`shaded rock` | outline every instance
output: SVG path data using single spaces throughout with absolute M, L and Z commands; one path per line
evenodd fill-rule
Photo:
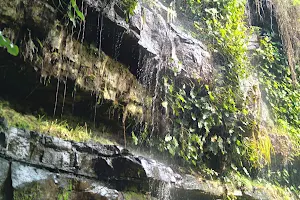
M 143 179 L 147 178 L 146 172 L 145 171 L 139 159 L 135 157 L 131 156 L 126 156 L 122 157 L 117 157 L 112 160 L 112 164 L 114 171 L 114 175 L 115 177 L 126 178 L 134 178 Z
M 5 131 L 8 130 L 8 124 L 7 120 L 3 117 L 0 117 L 0 131 L 3 130 Z
M 0 146 L 4 149 L 6 149 L 7 145 L 7 137 L 5 133 L 6 132 L 0 132 Z
M 8 183 L 9 174 L 9 171 L 10 165 L 8 161 L 0 157 L 0 200 L 5 200 L 6 198 L 5 199 L 6 195 L 10 192 L 6 190 L 7 186 L 6 184 Z
M 102 156 L 108 157 L 120 155 L 120 150 L 117 146 L 113 145 L 105 145 L 88 142 L 89 143 L 83 143 L 75 142 L 77 143 L 73 143 L 73 148 L 74 146 L 76 150 L 81 152 L 85 152 L 91 154 L 96 154 Z
M 116 174 L 114 174 L 114 170 L 112 165 L 111 163 L 111 159 L 109 158 L 97 158 L 93 160 L 93 167 L 94 173 L 96 173 L 98 178 L 101 179 L 106 178 L 104 179 L 111 178 L 112 178 L 116 176 Z
M 79 178 L 68 175 L 59 174 L 55 174 L 48 171 L 39 169 L 21 164 L 19 163 L 13 162 L 12 167 L 12 180 L 14 191 L 14 199 L 20 199 L 28 197 L 32 200 L 50 200 L 57 199 L 80 200 L 117 200 L 120 194 L 117 190 L 111 189 L 98 182 Z

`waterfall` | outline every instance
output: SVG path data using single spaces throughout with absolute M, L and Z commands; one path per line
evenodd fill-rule
M 158 193 L 158 199 L 161 200 L 170 200 L 170 196 L 171 192 L 170 191 L 171 187 L 171 183 L 169 182 L 162 182 L 159 184 Z

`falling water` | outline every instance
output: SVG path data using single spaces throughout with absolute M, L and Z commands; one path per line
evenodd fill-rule
M 114 57 L 116 61 L 120 53 L 119 52 L 122 42 L 125 31 L 121 32 L 120 34 L 116 34 L 116 40 L 114 48 Z
M 161 200 L 170 200 L 171 191 L 170 193 L 171 185 L 171 183 L 169 182 L 161 182 L 160 184 L 159 182 L 158 195 L 158 199 Z
M 99 57 L 100 57 L 102 49 L 102 39 L 103 23 L 103 15 L 101 12 L 101 20 L 100 17 L 100 12 L 98 16 L 98 21 L 97 32 L 99 33 L 98 36 L 99 45 L 98 49 Z
M 62 117 L 64 110 L 66 95 L 67 87 L 67 83 L 68 77 L 67 76 L 65 77 L 64 86 L 63 100 L 61 112 L 61 117 Z

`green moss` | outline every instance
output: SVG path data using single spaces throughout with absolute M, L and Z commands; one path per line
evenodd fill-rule
M 124 193 L 124 196 L 125 200 L 147 200 L 151 198 L 147 195 L 137 193 L 133 192 L 128 192 Z
M 104 126 L 96 129 L 91 129 L 92 124 L 86 122 L 84 126 L 78 125 L 81 120 L 83 120 L 72 116 L 65 117 L 65 120 L 62 119 L 60 120 L 45 116 L 38 116 L 38 117 L 28 114 L 22 114 L 13 109 L 9 103 L 5 101 L 0 101 L 0 116 L 6 118 L 9 126 L 26 129 L 27 130 L 32 130 L 36 131 L 53 136 L 58 137 L 69 140 L 80 141 L 87 141 L 92 140 L 104 144 L 116 144 L 112 137 L 111 139 L 112 134 L 109 129 Z
M 294 193 L 293 195 L 289 189 L 290 188 L 279 186 L 280 185 L 275 185 L 263 179 L 259 179 L 253 180 L 240 174 L 240 173 L 231 172 L 225 179 L 226 179 L 229 184 L 230 184 L 235 188 L 237 188 L 245 192 L 254 194 L 254 196 L 259 195 L 257 196 L 264 195 L 264 198 L 269 199 L 283 199 L 285 200 L 290 199 L 294 199 Z
M 58 195 L 58 200 L 69 200 L 70 193 L 71 193 L 73 189 L 73 185 L 71 181 L 70 180 L 67 188 L 63 188 L 63 189 Z
M 14 199 L 15 200 L 37 200 L 41 198 L 42 196 L 41 188 L 40 187 L 39 183 L 33 183 L 21 189 L 15 190 L 13 195 Z

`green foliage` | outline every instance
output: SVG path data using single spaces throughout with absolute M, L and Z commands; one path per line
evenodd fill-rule
M 269 102 L 272 109 L 271 109 L 275 118 L 279 124 L 284 123 L 281 121 L 287 121 L 289 125 L 297 129 L 300 129 L 300 89 L 299 84 L 294 86 L 290 77 L 290 71 L 288 67 L 287 60 L 283 53 L 282 49 L 281 44 L 273 41 L 270 35 L 265 35 L 260 41 L 260 47 L 257 51 L 257 55 L 260 60 L 260 80 L 263 84 L 266 97 Z
M 85 21 L 85 17 L 84 15 L 79 9 L 76 3 L 76 0 L 70 0 L 70 3 L 68 7 L 68 16 L 74 27 L 76 27 L 76 21 L 77 19 L 83 21 Z
M 136 9 L 137 3 L 139 1 L 135 0 L 121 0 L 120 5 L 121 3 L 121 5 L 124 9 L 124 14 L 126 15 L 126 19 L 127 23 L 129 21 L 129 17 L 133 15 L 134 13 L 135 7 Z
M 170 116 L 172 123 L 171 130 L 166 135 L 161 146 L 172 155 L 176 155 L 183 158 L 190 164 L 197 165 L 214 156 L 221 158 L 220 163 L 232 162 L 237 166 L 248 174 L 248 170 L 244 168 L 243 159 L 246 152 L 243 142 L 243 136 L 246 132 L 250 132 L 256 128 L 254 120 L 249 118 L 245 100 L 239 86 L 240 80 L 246 77 L 249 65 L 249 61 L 247 57 L 247 44 L 248 38 L 246 34 L 247 29 L 244 18 L 245 6 L 245 1 L 229 0 L 199 1 L 190 0 L 189 7 L 197 20 L 193 23 L 201 35 L 207 35 L 207 42 L 218 59 L 216 61 L 221 64 L 219 73 L 223 76 L 216 77 L 216 81 L 209 85 L 206 85 L 200 82 L 196 83 L 175 82 L 176 79 L 172 76 L 164 78 L 164 87 L 167 88 L 166 100 L 162 103 L 162 107 L 171 111 Z M 177 76 L 175 72 L 173 76 Z
M 69 200 L 69 196 L 73 189 L 73 186 L 71 181 L 69 181 L 68 187 L 63 189 L 58 195 L 58 200 Z
M 277 125 L 286 133 L 292 138 L 294 149 L 293 156 L 299 156 L 300 139 L 299 135 L 300 129 L 300 88 L 299 84 L 294 85 L 290 77 L 290 71 L 288 65 L 287 59 L 283 52 L 283 48 L 279 42 L 275 42 L 273 35 L 267 34 L 261 38 L 260 43 L 260 47 L 257 51 L 257 58 L 260 62 L 260 68 L 259 72 L 260 82 L 263 83 L 263 89 L 266 95 L 267 100 L 271 109 L 272 114 L 275 120 Z
M 19 189 L 14 191 L 13 195 L 13 199 L 20 200 L 33 200 L 40 199 L 42 194 L 41 187 L 39 183 L 35 182 L 33 183 L 32 183 L 23 187 L 24 188 L 19 188 Z
M 9 39 L 4 37 L 1 31 L 0 32 L 0 47 L 3 47 L 7 49 L 7 52 L 11 54 L 12 55 L 17 56 L 19 54 L 19 50 L 18 46 L 13 44 Z
M 162 147 L 172 155 L 176 155 L 183 158 L 189 163 L 196 165 L 201 164 L 204 160 L 212 156 L 219 156 L 226 158 L 228 154 L 236 154 L 237 158 L 241 158 L 244 152 L 242 144 L 242 135 L 245 131 L 247 124 L 246 117 L 243 109 L 239 108 L 232 96 L 234 96 L 233 91 L 229 89 L 227 92 L 217 87 L 211 88 L 208 85 L 179 83 L 174 83 L 172 78 L 164 77 L 164 84 L 168 91 L 166 95 L 167 100 L 162 103 L 166 110 L 171 110 L 170 117 L 172 120 L 172 125 L 171 129 L 162 142 Z M 241 160 L 236 159 L 234 163 L 242 168 Z
M 9 103 L 4 101 L 0 101 L 0 117 L 4 117 L 8 121 L 8 125 L 11 126 L 28 130 L 32 130 L 37 131 L 42 133 L 69 140 L 80 141 L 84 141 L 93 140 L 100 143 L 105 144 L 110 144 L 110 145 L 114 144 L 112 138 L 105 138 L 104 135 L 108 136 L 107 135 L 108 130 L 103 129 L 105 128 L 104 126 L 102 130 L 96 129 L 90 129 L 94 125 L 90 124 L 84 123 L 84 125 L 79 125 L 79 123 L 83 119 L 77 119 L 73 116 L 68 118 L 65 120 L 59 120 L 51 118 L 44 116 L 40 116 L 36 117 L 32 115 L 26 114 L 22 114 L 14 110 Z

